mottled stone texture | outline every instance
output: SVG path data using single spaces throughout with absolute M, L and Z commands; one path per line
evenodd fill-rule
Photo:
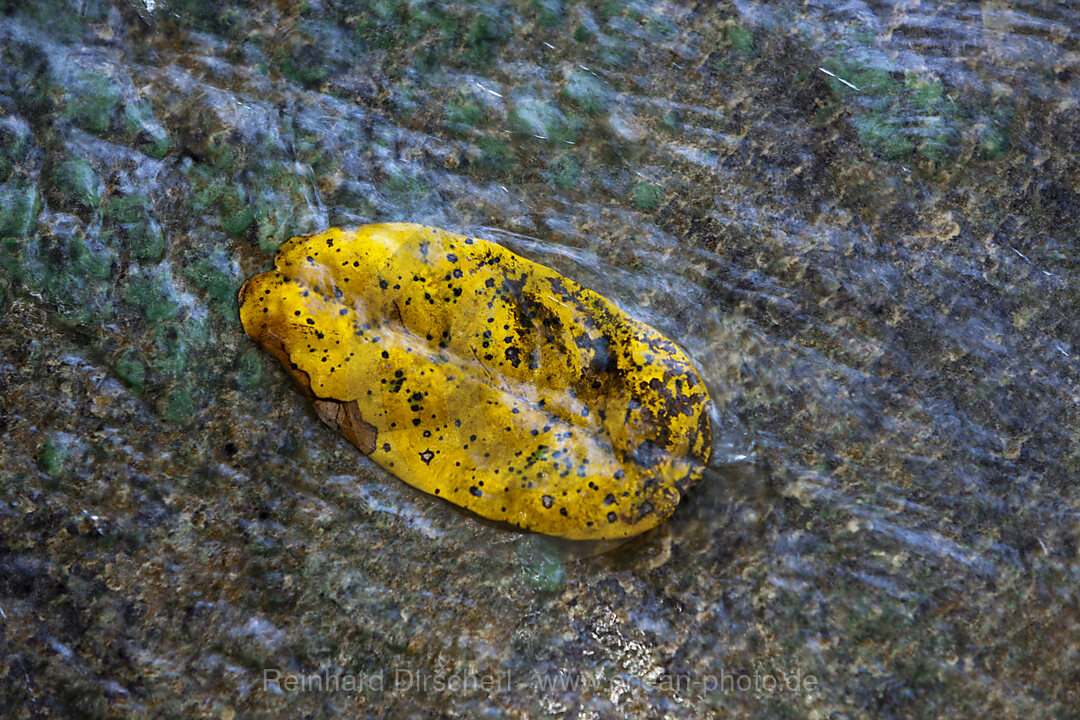
M 1068 3 L 737 3 L 568 1 L 221 3 L 0 0 L 0 705 L 9 717 L 696 717 L 1077 717 L 1080 706 L 1080 369 L 1080 57 L 1080 13 Z M 721 460 L 664 526 L 604 555 L 489 525 L 418 493 L 381 471 L 317 419 L 274 361 L 255 350 L 237 321 L 236 291 L 286 237 L 338 225 L 406 219 L 493 239 L 605 295 L 683 345 L 724 410 L 712 453 Z M 313 676 L 338 688 L 314 692 Z

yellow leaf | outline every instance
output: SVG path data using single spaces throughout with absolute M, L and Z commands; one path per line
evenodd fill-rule
M 576 539 L 612 539 L 633 536 L 657 526 L 671 515 L 683 491 L 699 479 L 709 456 L 708 390 L 679 347 L 597 294 L 494 243 L 415 224 L 381 224 L 290 239 L 277 250 L 274 270 L 251 277 L 240 291 L 240 315 L 245 330 L 262 348 L 275 355 L 314 401 L 318 413 L 379 465 L 409 484 L 483 516 L 537 532 Z

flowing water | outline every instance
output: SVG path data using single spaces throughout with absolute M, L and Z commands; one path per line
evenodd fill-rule
M 1069 2 L 430 2 L 175 3 L 11 2 L 0 6 L 0 229 L 2 261 L 0 540 L 3 704 L 21 717 L 85 715 L 487 717 L 1075 717 L 1080 704 L 1080 322 L 1080 11 Z M 323 427 L 272 359 L 254 351 L 237 323 L 235 291 L 288 236 L 372 221 L 418 221 L 494 240 L 603 294 L 680 344 L 699 366 L 716 404 L 712 464 L 706 476 L 665 526 L 603 555 L 490 526 L 400 484 Z M 297 690 L 286 677 L 352 677 L 359 689 Z

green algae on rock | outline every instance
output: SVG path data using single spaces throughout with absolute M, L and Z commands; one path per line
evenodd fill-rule
M 277 252 L 274 270 L 254 276 L 240 289 L 240 317 L 247 335 L 280 360 L 314 402 L 318 415 L 384 468 L 411 485 L 485 517 L 532 531 L 575 539 L 629 538 L 657 526 L 672 514 L 684 490 L 700 478 L 710 453 L 709 398 L 704 384 L 683 352 L 673 343 L 590 290 L 494 243 L 419 225 L 401 223 L 338 229 L 289 240 Z

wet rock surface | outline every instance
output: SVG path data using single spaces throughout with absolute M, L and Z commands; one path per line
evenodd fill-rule
M 1066 5 L 978 4 L 531 2 L 245 4 L 63 2 L 0 3 L 0 582 L 0 704 L 17 717 L 147 716 L 624 717 L 1076 717 L 1080 688 L 1080 397 L 1077 238 L 1080 234 L 1080 16 Z M 236 291 L 286 238 L 340 224 L 418 221 L 496 240 L 600 292 L 682 344 L 705 376 L 725 418 L 712 448 L 720 461 L 663 527 L 603 555 L 480 523 L 386 475 L 320 422 L 274 361 L 253 348 L 238 325 Z

